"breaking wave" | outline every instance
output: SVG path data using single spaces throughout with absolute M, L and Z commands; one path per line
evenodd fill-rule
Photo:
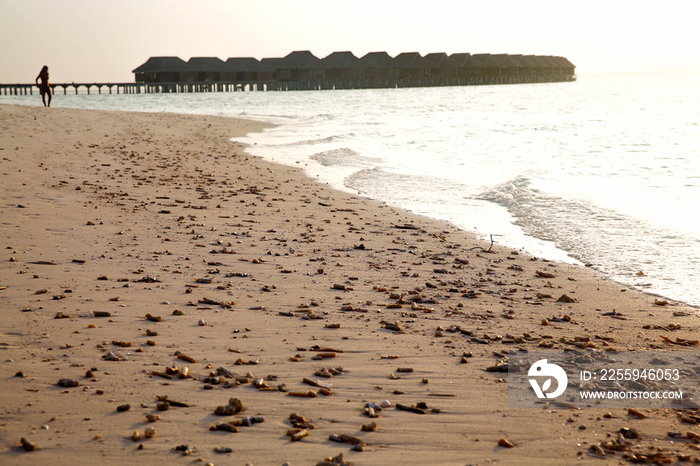
M 348 148 L 339 148 L 325 151 L 311 155 L 309 158 L 316 161 L 322 165 L 328 167 L 336 166 L 365 167 L 369 164 L 375 164 L 381 161 L 379 158 L 361 156 L 358 152 Z
M 688 247 L 688 239 L 671 228 L 665 229 L 582 200 L 564 198 L 541 191 L 533 187 L 533 180 L 525 176 L 521 176 L 498 185 L 480 194 L 477 198 L 504 206 L 514 219 L 513 223 L 521 227 L 525 234 L 547 241 L 552 241 L 571 256 L 591 266 L 604 268 L 605 272 L 624 284 L 649 290 L 649 285 L 643 282 L 652 278 L 665 282 L 658 288 L 663 289 L 670 285 L 675 285 L 688 279 L 688 274 L 698 275 L 698 271 L 690 270 L 680 271 L 677 264 L 688 263 L 699 263 L 700 255 Z M 650 248 L 649 239 L 655 237 L 655 244 Z M 641 270 L 645 275 L 637 275 Z

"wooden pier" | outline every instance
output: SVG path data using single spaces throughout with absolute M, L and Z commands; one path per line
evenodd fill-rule
M 274 91 L 352 89 L 402 88 L 514 84 L 561 82 L 576 81 L 576 75 L 571 76 L 526 76 L 457 78 L 422 78 L 333 80 L 279 81 L 275 80 L 261 81 L 193 82 L 131 83 L 71 83 L 51 84 L 53 94 L 68 94 L 69 89 L 71 94 L 137 94 L 170 93 L 229 92 Z M 34 84 L 0 84 L 0 95 L 28 95 L 39 94 L 39 88 Z

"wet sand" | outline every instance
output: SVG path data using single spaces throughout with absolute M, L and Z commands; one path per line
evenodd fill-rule
M 621 455 L 600 460 L 588 447 L 627 426 L 644 433 L 636 448 L 653 446 L 698 457 L 700 452 L 666 436 L 667 431 L 689 431 L 672 410 L 649 410 L 641 420 L 623 410 L 569 409 L 551 406 L 541 409 L 508 409 L 505 375 L 485 371 L 513 351 L 572 348 L 574 337 L 589 337 L 594 350 L 614 352 L 638 349 L 689 350 L 665 343 L 658 335 L 693 340 L 698 331 L 697 310 L 677 303 L 659 306 L 656 298 L 611 282 L 589 268 L 551 262 L 480 241 L 453 226 L 327 188 L 305 177 L 301 170 L 268 163 L 246 154 L 235 138 L 265 128 L 262 123 L 219 117 L 94 111 L 0 105 L 0 113 L 0 391 L 0 464 L 193 464 L 313 464 L 340 454 L 351 464 L 494 464 L 546 465 L 620 463 Z M 258 415 L 265 419 L 231 432 L 210 430 L 212 425 Z M 291 412 L 306 418 L 308 436 L 296 442 L 289 439 Z M 332 434 L 358 437 L 365 442 L 364 453 L 329 439 Z M 239 397 L 245 410 L 225 417 L 214 412 Z M 363 413 L 366 402 L 392 403 L 372 419 Z M 429 406 L 426 415 L 395 409 L 396 404 L 414 406 L 422 402 Z M 189 405 L 158 411 L 159 396 Z M 646 330 L 642 326 L 680 324 L 680 331 Z M 155 428 L 156 436 L 134 441 L 131 434 Z M 29 452 L 20 445 L 22 437 L 41 449 Z M 74 388 L 56 385 L 62 378 L 79 382 Z M 374 432 L 361 431 L 362 424 L 378 423 Z M 514 449 L 497 446 L 501 437 L 513 443 Z M 231 447 L 233 453 L 216 453 L 217 447 Z M 315 398 L 289 395 L 314 391 Z M 332 384 L 329 395 L 322 394 L 323 384 Z M 148 423 L 147 414 L 161 417 Z

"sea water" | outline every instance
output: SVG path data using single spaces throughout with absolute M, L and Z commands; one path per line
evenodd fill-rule
M 368 90 L 171 94 L 54 95 L 53 105 L 63 107 L 221 115 L 269 121 L 278 126 L 237 140 L 250 144 L 249 154 L 299 168 L 322 183 L 434 218 L 447 220 L 483 238 L 545 258 L 591 265 L 621 284 L 700 306 L 700 76 L 581 79 L 572 83 Z M 1 96 L 0 102 L 42 105 L 38 96 Z

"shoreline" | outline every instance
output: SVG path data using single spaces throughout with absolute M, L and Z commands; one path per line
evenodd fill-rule
M 87 459 L 118 465 L 125 460 L 188 464 L 200 456 L 205 463 L 312 464 L 341 453 L 354 464 L 456 464 L 518 461 L 523 464 L 600 463 L 587 446 L 632 423 L 645 434 L 643 444 L 672 449 L 665 432 L 684 429 L 668 410 L 648 410 L 650 418 L 637 422 L 620 409 L 609 419 L 600 408 L 508 410 L 507 385 L 499 375 L 483 370 L 512 348 L 535 349 L 550 336 L 555 350 L 569 347 L 558 340 L 594 334 L 615 338 L 598 350 L 684 350 L 664 343 L 656 333 L 691 340 L 699 327 L 693 322 L 698 309 L 674 302 L 658 307 L 652 295 L 622 287 L 588 268 L 535 259 L 495 244 L 492 253 L 470 231 L 333 189 L 306 177 L 301 171 L 244 154 L 244 146 L 230 140 L 263 128 L 263 123 L 226 117 L 120 112 L 0 105 L 0 117 L 8 138 L 0 144 L 2 254 L 0 266 L 0 304 L 3 357 L 0 393 L 7 402 L 0 432 L 0 456 L 5 464 L 68 464 Z M 365 403 L 385 401 L 409 405 L 424 401 L 443 412 L 420 416 L 391 409 L 382 411 L 376 433 L 359 430 L 371 420 L 362 414 Z M 275 389 L 284 383 L 288 392 L 259 390 L 249 383 L 223 388 L 224 384 L 203 381 L 220 367 Z M 302 399 L 287 394 L 312 389 L 303 379 L 319 380 L 323 368 L 344 368 L 330 380 L 333 395 Z M 301 442 L 291 442 L 285 435 L 293 411 L 316 425 Z M 208 430 L 218 422 L 261 414 L 266 421 L 230 432 Z M 334 433 L 361 437 L 367 444 L 364 453 L 327 439 Z M 237 396 L 247 410 L 235 416 L 217 417 L 214 410 Z M 170 379 L 158 375 L 174 365 L 188 368 L 194 378 Z M 449 329 L 457 326 L 494 337 L 481 344 Z M 158 412 L 157 395 L 191 405 Z M 315 346 L 343 351 L 332 358 L 313 360 Z M 678 331 L 643 331 L 643 325 L 681 323 Z M 158 435 L 135 443 L 131 438 L 134 429 L 142 433 L 154 426 Z M 27 453 L 18 445 L 23 436 L 43 449 Z M 504 343 L 508 335 L 531 335 L 515 346 Z M 172 449 L 181 444 L 195 448 L 189 458 Z M 62 377 L 79 381 L 79 387 L 57 387 Z M 496 446 L 501 436 L 516 444 L 515 449 Z M 213 452 L 219 445 L 233 448 L 233 455 Z M 399 323 L 401 332 L 388 330 L 382 322 Z M 575 324 L 551 319 L 565 315 L 574 316 Z M 178 350 L 198 361 L 188 363 L 177 357 Z M 157 423 L 146 422 L 146 414 L 162 417 Z M 459 362 L 466 351 L 473 354 L 468 363 Z M 556 302 L 565 293 L 576 302 Z M 412 367 L 412 373 L 397 373 L 397 367 Z M 149 321 L 144 315 L 161 316 L 162 322 Z M 94 311 L 110 312 L 110 317 L 95 317 Z M 612 310 L 625 321 L 603 315 Z M 442 392 L 455 397 L 431 397 Z

